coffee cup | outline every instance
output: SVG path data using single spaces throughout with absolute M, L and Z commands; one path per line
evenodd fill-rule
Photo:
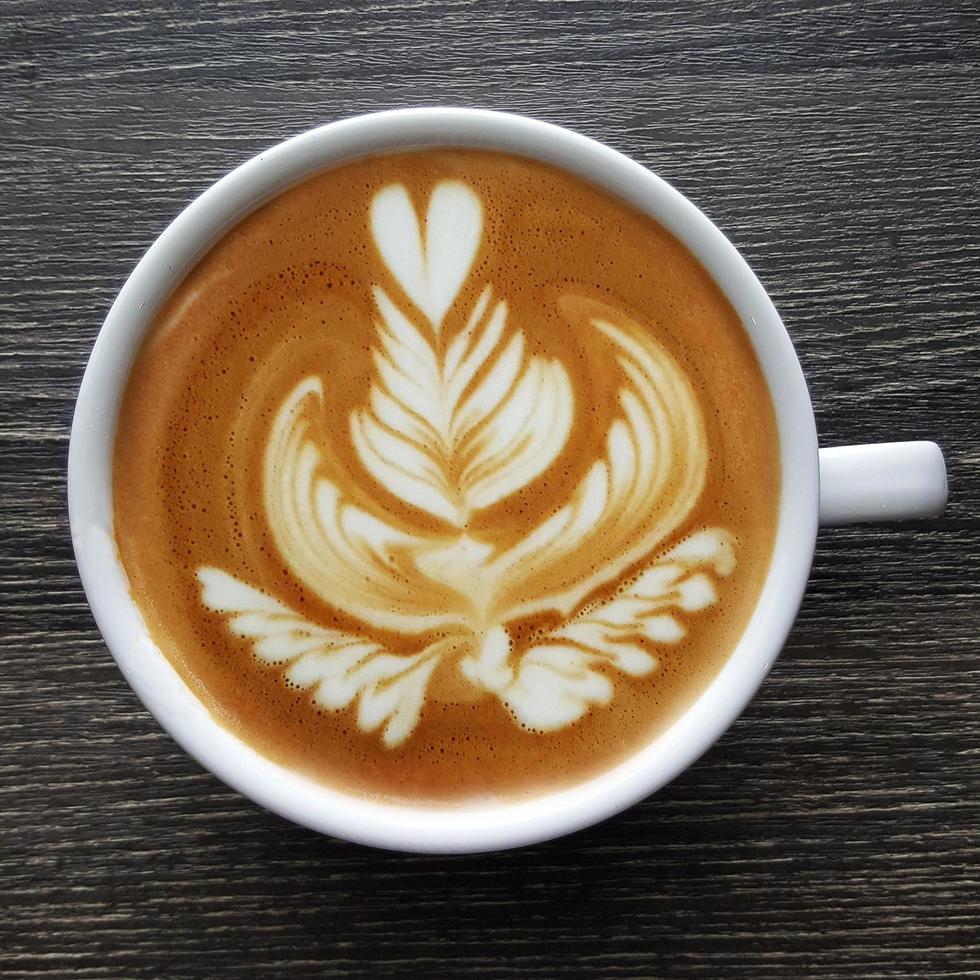
M 944 508 L 947 490 L 943 457 L 935 443 L 919 442 L 818 449 L 814 416 L 802 370 L 784 326 L 761 284 L 722 233 L 690 202 L 653 173 L 606 146 L 556 126 L 514 115 L 470 109 L 413 109 L 373 114 L 330 124 L 292 138 L 250 160 L 205 191 L 157 238 L 124 285 L 96 341 L 78 398 L 69 453 L 69 505 L 72 536 L 81 579 L 100 630 L 125 677 L 157 720 L 190 755 L 228 784 L 273 811 L 310 828 L 364 844 L 411 851 L 468 852 L 518 846 L 555 837 L 602 820 L 658 790 L 708 749 L 745 707 L 777 657 L 791 627 L 806 587 L 818 525 L 934 516 Z M 780 476 L 778 520 L 770 567 L 750 620 L 729 658 L 705 690 L 668 729 L 627 758 L 584 782 L 518 801 L 470 801 L 458 807 L 408 805 L 353 795 L 313 780 L 262 755 L 221 725 L 181 678 L 152 637 L 131 592 L 114 533 L 112 469 L 116 426 L 128 377 L 155 314 L 199 260 L 231 228 L 270 199 L 314 173 L 371 155 L 438 147 L 490 149 L 539 160 L 593 183 L 663 225 L 696 257 L 728 299 L 749 336 L 771 397 L 779 436 Z

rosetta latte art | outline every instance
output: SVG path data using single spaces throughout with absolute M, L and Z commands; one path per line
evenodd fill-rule
M 462 181 L 443 181 L 434 188 L 422 224 L 403 185 L 393 184 L 374 195 L 369 218 L 373 242 L 404 296 L 373 287 L 377 332 L 373 384 L 349 419 L 350 438 L 363 472 L 428 518 L 425 529 L 408 530 L 345 498 L 343 466 L 319 437 L 324 379 L 313 373 L 298 383 L 275 414 L 264 456 L 264 508 L 273 539 L 292 574 L 322 600 L 366 625 L 364 635 L 322 627 L 269 595 L 212 566 L 197 569 L 204 606 L 224 616 L 232 634 L 250 640 L 255 654 L 330 711 L 356 706 L 357 725 L 393 748 L 412 736 L 438 666 L 448 661 L 476 697 L 497 697 L 518 724 L 533 732 L 553 731 L 577 722 L 590 708 L 610 703 L 617 671 L 639 678 L 656 670 L 655 646 L 676 643 L 685 635 L 684 613 L 696 613 L 717 601 L 717 580 L 735 569 L 734 539 L 722 529 L 700 530 L 654 558 L 668 537 L 680 530 L 703 490 L 708 456 L 706 435 L 694 392 L 679 366 L 659 344 L 627 317 L 592 318 L 590 326 L 613 353 L 621 371 L 618 412 L 594 461 L 562 507 L 515 544 L 501 549 L 469 531 L 471 516 L 508 498 L 547 472 L 566 445 L 577 412 L 572 384 L 561 361 L 530 354 L 525 334 L 508 323 L 508 304 L 486 285 L 454 337 L 443 337 L 444 322 L 470 275 L 484 233 L 481 201 Z M 560 618 L 562 624 L 517 650 L 508 626 L 541 612 Z M 393 654 L 368 634 L 388 630 L 419 639 L 416 654 Z M 635 566 L 641 570 L 613 595 L 596 601 L 601 590 Z

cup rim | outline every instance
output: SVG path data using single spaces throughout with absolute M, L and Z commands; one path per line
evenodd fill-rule
M 480 109 L 425 107 L 360 115 L 314 128 L 261 152 L 210 186 L 161 233 L 129 276 L 108 313 L 93 348 L 78 395 L 69 446 L 68 475 L 69 520 L 80 578 L 98 626 L 123 675 L 158 722 L 191 756 L 233 788 L 267 808 L 309 828 L 360 843 L 398 850 L 445 853 L 477 852 L 519 846 L 560 836 L 603 820 L 659 790 L 706 751 L 744 710 L 782 649 L 802 600 L 816 540 L 819 488 L 816 428 L 807 386 L 789 335 L 762 285 L 729 240 L 696 206 L 654 173 L 611 148 L 575 132 L 525 116 Z M 770 389 L 779 431 L 782 478 L 777 533 L 768 576 L 750 621 L 726 663 L 702 693 L 668 729 L 630 757 L 586 782 L 521 801 L 434 807 L 397 804 L 356 797 L 317 783 L 269 760 L 220 725 L 186 685 L 150 637 L 134 601 L 112 537 L 111 463 L 117 412 L 139 345 L 158 307 L 209 248 L 247 214 L 304 177 L 358 157 L 404 150 L 453 146 L 495 149 L 546 161 L 589 180 L 655 218 L 681 239 L 711 274 L 741 316 Z

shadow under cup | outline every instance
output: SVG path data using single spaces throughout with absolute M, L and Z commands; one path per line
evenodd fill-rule
M 181 746 L 221 779 L 269 809 L 316 830 L 366 844 L 413 851 L 466 852 L 516 846 L 561 835 L 608 817 L 660 788 L 708 748 L 744 708 L 778 655 L 801 601 L 813 553 L 819 506 L 817 441 L 812 410 L 799 362 L 777 312 L 753 273 L 718 229 L 681 195 L 644 168 L 597 142 L 548 124 L 507 114 L 462 109 L 417 109 L 357 117 L 307 132 L 260 154 L 212 186 L 174 221 L 146 253 L 114 302 L 94 348 L 78 398 L 69 455 L 69 509 L 74 546 L 83 584 L 100 630 L 126 678 L 147 707 Z M 723 668 L 696 701 L 667 731 L 629 758 L 587 782 L 517 803 L 434 807 L 387 804 L 339 792 L 269 761 L 218 724 L 155 645 L 130 594 L 113 538 L 112 461 L 115 428 L 125 386 L 141 342 L 158 309 L 200 258 L 248 213 L 302 179 L 346 161 L 380 153 L 431 147 L 466 147 L 497 150 L 542 160 L 597 184 L 666 227 L 694 254 L 725 294 L 745 326 L 770 390 L 780 438 L 781 488 L 778 525 L 769 574 L 746 630 Z

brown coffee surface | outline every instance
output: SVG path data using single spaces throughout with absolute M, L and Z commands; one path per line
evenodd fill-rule
M 663 227 L 590 184 L 542 163 L 491 152 L 447 150 L 390 155 L 357 161 L 300 183 L 246 218 L 208 253 L 161 309 L 137 358 L 121 410 L 113 460 L 115 538 L 133 593 L 155 642 L 220 723 L 266 756 L 336 788 L 375 798 L 454 804 L 475 799 L 534 795 L 589 778 L 648 744 L 704 690 L 734 649 L 756 603 L 770 563 L 779 504 L 779 447 L 772 402 L 749 340 L 732 306 L 698 261 Z M 432 269 L 439 257 L 460 282 L 443 314 L 432 276 L 415 280 L 372 233 L 372 223 L 404 217 L 414 208 Z M 481 209 L 473 261 L 466 267 L 466 232 L 449 257 L 439 251 L 433 199 L 450 212 Z M 473 377 L 460 375 L 462 390 L 436 399 L 426 378 L 448 379 L 464 351 L 472 355 Z

